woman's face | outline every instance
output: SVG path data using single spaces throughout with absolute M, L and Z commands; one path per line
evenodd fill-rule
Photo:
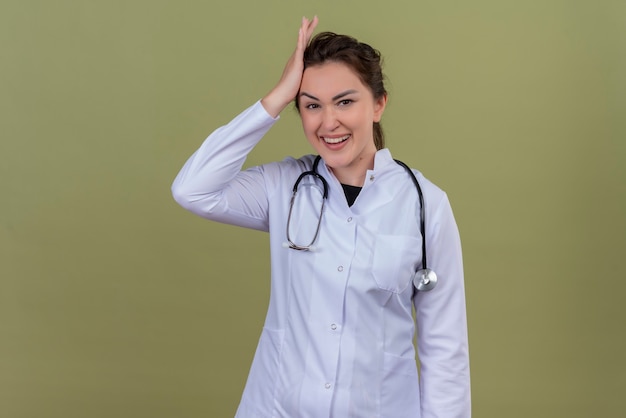
M 298 98 L 301 118 L 305 135 L 313 147 L 331 169 L 341 183 L 362 186 L 367 169 L 373 168 L 374 155 L 377 151 L 373 141 L 373 122 L 380 122 L 386 103 L 386 96 L 375 100 L 370 89 L 365 85 L 351 68 L 342 63 L 330 62 L 320 65 L 309 67 L 304 71 Z

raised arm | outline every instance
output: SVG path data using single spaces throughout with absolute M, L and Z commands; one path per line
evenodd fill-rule
M 299 90 L 304 69 L 303 57 L 304 51 L 318 23 L 318 19 L 316 15 L 311 21 L 303 16 L 301 25 L 295 50 L 289 59 L 284 69 L 282 76 L 277 84 L 261 101 L 262 104 L 268 113 L 273 117 L 277 117 L 280 113 L 296 96 Z
M 278 83 L 263 99 L 244 111 L 229 123 L 213 132 L 187 161 L 176 177 L 172 186 L 172 192 L 175 200 L 183 207 L 200 216 L 217 221 L 267 231 L 267 191 L 261 167 L 240 171 L 248 154 L 277 120 L 279 114 L 295 97 L 299 89 L 304 65 L 302 59 L 304 50 L 317 23 L 317 17 L 310 21 L 303 17 L 295 50 L 289 59 Z

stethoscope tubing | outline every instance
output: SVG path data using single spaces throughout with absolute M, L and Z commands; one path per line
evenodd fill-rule
M 313 245 L 317 238 L 321 227 L 322 216 L 324 209 L 325 203 L 327 199 L 329 186 L 325 178 L 317 172 L 317 167 L 321 158 L 319 154 L 315 159 L 311 170 L 301 173 L 295 183 L 294 183 L 288 216 L 286 228 L 287 246 L 288 248 L 300 251 L 309 251 L 313 249 Z M 302 179 L 307 176 L 313 176 L 321 181 L 323 186 L 323 197 L 315 233 L 310 243 L 306 245 L 299 245 L 294 243 L 290 238 L 289 227 L 291 222 L 292 212 L 299 185 Z
M 423 193 L 419 183 L 415 175 L 409 166 L 400 160 L 394 159 L 394 161 L 405 169 L 409 174 L 417 190 L 420 203 L 420 229 L 422 236 L 422 269 L 427 269 L 426 237 L 426 233 L 425 220 L 426 217 L 425 212 L 425 206 Z
M 324 207 L 328 194 L 329 187 L 325 178 L 317 172 L 317 168 L 322 156 L 317 155 L 315 159 L 311 170 L 301 173 L 294 184 L 288 215 L 286 230 L 287 239 L 286 248 L 302 251 L 313 251 L 315 247 L 313 246 L 319 234 Z M 323 186 L 323 198 L 315 233 L 311 242 L 307 245 L 299 245 L 294 243 L 290 237 L 289 230 L 294 202 L 298 191 L 298 187 L 303 178 L 307 176 L 313 176 L 321 181 Z M 432 290 L 436 285 L 438 280 L 435 272 L 428 268 L 426 246 L 426 222 L 425 199 L 420 185 L 415 175 L 409 166 L 401 161 L 393 159 L 397 164 L 404 168 L 410 176 L 417 190 L 420 204 L 420 230 L 422 237 L 422 268 L 416 272 L 413 281 L 415 289 L 419 291 L 425 291 Z

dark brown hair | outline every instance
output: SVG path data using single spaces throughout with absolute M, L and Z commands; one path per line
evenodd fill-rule
M 340 62 L 351 68 L 360 79 L 371 91 L 375 100 L 382 98 L 387 94 L 384 84 L 384 76 L 382 72 L 382 58 L 380 52 L 369 45 L 361 42 L 350 36 L 336 34 L 332 32 L 322 32 L 315 36 L 304 51 L 304 69 L 329 62 Z M 379 122 L 373 122 L 374 143 L 378 150 L 384 148 L 384 135 L 382 127 Z M 299 111 L 298 99 L 296 96 L 295 105 Z

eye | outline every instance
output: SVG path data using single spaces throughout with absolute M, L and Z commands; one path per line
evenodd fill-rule
M 337 103 L 339 107 L 340 106 L 345 106 L 350 104 L 354 102 L 353 101 L 352 99 L 345 99 L 341 100 Z
M 306 109 L 315 109 L 319 108 L 319 105 L 315 103 L 310 103 L 305 106 Z

